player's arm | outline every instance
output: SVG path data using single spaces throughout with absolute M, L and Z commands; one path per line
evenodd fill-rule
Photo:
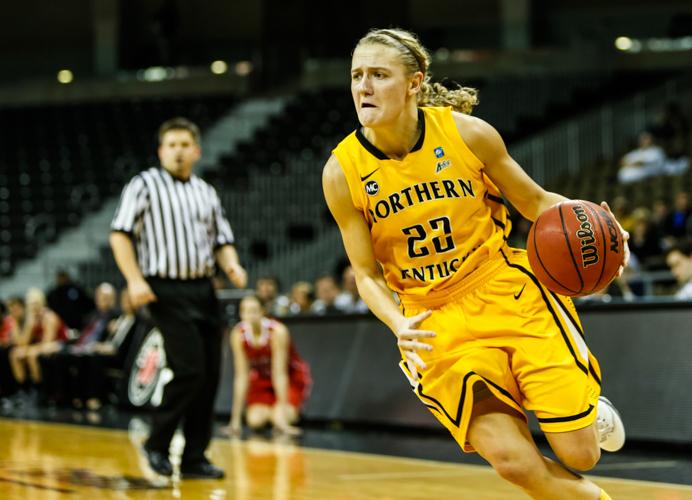
M 340 230 L 345 249 L 354 271 L 358 290 L 360 295 L 373 313 L 390 328 L 399 339 L 398 343 L 406 352 L 407 357 L 417 365 L 424 368 L 425 364 L 415 353 L 416 349 L 430 349 L 430 345 L 420 342 L 419 338 L 436 336 L 432 331 L 417 330 L 417 325 L 430 315 L 429 310 L 408 319 L 402 314 L 384 280 L 374 256 L 369 229 L 361 212 L 357 210 L 353 204 L 345 176 L 337 159 L 332 155 L 324 167 L 322 180 L 324 193 L 327 204 Z
M 230 341 L 233 357 L 234 371 L 233 396 L 230 426 L 230 431 L 235 434 L 239 434 L 241 430 L 241 418 L 246 399 L 249 382 L 249 363 L 244 349 L 242 331 L 238 328 L 234 328 L 231 332 L 230 337 Z
M 528 220 L 533 221 L 545 210 L 555 204 L 566 199 L 565 197 L 545 190 L 532 179 L 510 155 L 501 136 L 491 125 L 480 119 L 459 113 L 453 113 L 457 128 L 464 141 L 475 155 L 484 165 L 484 171 L 512 205 Z
M 247 272 L 240 264 L 237 252 L 234 246 L 230 244 L 226 244 L 219 247 L 215 252 L 216 260 L 219 266 L 224 272 L 236 288 L 244 288 L 247 284 Z
M 289 358 L 290 336 L 287 328 L 282 324 L 278 324 L 272 335 L 272 356 L 271 365 L 272 384 L 276 398 L 274 410 L 274 425 L 277 429 L 290 435 L 296 435 L 300 433 L 300 430 L 290 425 L 286 413 L 287 407 L 289 403 L 288 397 L 289 377 Z
M 273 333 L 271 349 L 272 349 L 271 369 L 272 383 L 276 398 L 276 403 L 282 406 L 288 404 L 288 362 L 289 336 L 287 328 L 283 325 L 278 325 Z
M 23 340 L 23 331 L 20 322 L 16 318 L 12 318 L 12 322 L 9 341 L 9 345 L 12 346 L 22 345 L 21 343 Z
M 138 264 L 133 243 L 128 234 L 120 231 L 112 231 L 109 239 L 114 258 L 118 267 L 126 280 L 128 290 L 133 307 L 137 309 L 143 305 L 156 300 L 156 297 L 148 284 L 144 278 Z
M 19 333 L 16 345 L 19 346 L 25 346 L 29 345 L 32 339 L 32 333 L 36 323 L 38 319 L 36 315 L 31 311 L 27 309 L 24 320 L 22 326 L 18 325 L 18 333 Z
M 43 334 L 41 342 L 42 344 L 46 344 L 55 340 L 58 332 L 60 321 L 57 315 L 54 312 L 50 311 L 43 315 L 42 322 Z

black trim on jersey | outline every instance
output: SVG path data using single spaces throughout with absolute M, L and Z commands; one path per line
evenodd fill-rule
M 538 288 L 547 307 L 560 331 L 562 337 L 575 361 L 578 368 L 586 374 L 588 374 L 588 369 L 579 359 L 576 354 L 572 345 L 569 340 L 568 336 L 559 320 L 559 319 L 543 288 L 536 277 L 530 271 L 519 265 L 510 263 L 502 248 L 500 251 L 506 263 L 509 267 L 517 269 L 529 277 Z
M 563 312 L 564 312 L 579 333 L 583 339 L 585 339 L 585 335 L 582 329 L 578 323 L 570 313 L 569 311 L 559 299 L 557 295 L 553 291 L 549 291 L 555 300 L 561 304 Z
M 602 386 L 601 380 L 596 373 L 593 367 L 593 363 L 589 363 L 589 372 L 592 376 L 599 386 Z
M 503 230 L 505 230 L 506 226 L 503 222 L 493 217 L 491 217 L 496 226 L 500 227 Z
M 503 198 L 493 195 L 489 193 L 486 193 L 486 198 L 497 203 L 507 206 Z
M 426 130 L 426 124 L 425 115 L 422 109 L 418 108 L 417 114 L 418 120 L 421 124 L 421 133 L 416 143 L 410 151 L 411 153 L 420 150 L 422 147 L 424 142 Z
M 433 397 L 424 394 L 422 384 L 419 384 L 417 388 L 417 392 L 420 398 L 426 399 L 436 404 L 439 409 L 455 427 L 458 427 L 461 421 L 461 415 L 463 407 L 463 400 L 464 402 L 467 388 L 467 382 L 469 377 L 475 374 L 474 372 L 469 372 L 464 377 L 462 384 L 462 388 L 461 395 L 458 406 L 457 414 L 455 418 L 450 415 L 439 401 Z
M 388 157 L 371 143 L 366 139 L 362 131 L 362 128 L 359 128 L 356 132 L 356 137 L 360 143 L 367 151 L 380 160 L 389 160 L 390 158 Z
M 511 394 L 507 390 L 491 381 L 482 376 L 480 377 L 487 383 L 491 385 L 496 388 L 499 392 L 519 406 L 522 406 L 516 401 L 515 401 Z
M 589 408 L 583 412 L 576 415 L 569 416 L 565 417 L 543 418 L 536 418 L 541 423 L 554 423 L 567 422 L 581 419 L 589 415 L 594 408 L 594 405 L 589 405 Z
M 380 160 L 390 160 L 390 158 L 375 146 L 364 136 L 362 126 L 356 130 L 356 137 L 360 143 L 367 151 Z M 418 108 L 418 120 L 421 125 L 421 133 L 416 143 L 408 153 L 412 153 L 421 149 L 423 145 L 425 137 L 426 127 L 425 115 L 422 109 Z
M 483 381 L 497 389 L 501 394 L 508 398 L 516 404 L 520 406 L 514 399 L 510 393 L 505 389 L 475 372 L 471 371 L 465 375 L 462 381 L 462 389 L 457 411 L 456 417 L 452 417 L 438 400 L 431 396 L 424 394 L 422 384 L 419 384 L 416 391 L 420 398 L 423 398 L 433 402 L 438 407 L 434 407 L 423 402 L 424 405 L 444 414 L 447 418 L 455 427 L 459 427 L 461 420 L 463 407 L 463 403 L 465 399 L 467 388 L 467 384 L 469 377 L 476 375 L 480 377 Z
M 440 413 L 440 410 L 436 407 L 432 405 L 430 405 L 423 403 L 423 405 L 429 409 L 438 413 Z

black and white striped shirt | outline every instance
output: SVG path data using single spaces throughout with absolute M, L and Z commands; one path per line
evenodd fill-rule
M 220 247 L 234 242 L 232 229 L 224 214 L 218 195 L 213 187 L 195 175 L 185 181 L 175 178 L 163 168 L 152 167 L 133 177 L 123 190 L 120 201 L 111 224 L 111 230 L 129 234 L 135 246 L 139 266 L 144 276 L 186 280 L 213 276 L 215 263 L 214 251 Z

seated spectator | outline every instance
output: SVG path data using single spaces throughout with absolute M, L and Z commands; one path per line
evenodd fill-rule
M 279 293 L 280 285 L 278 279 L 274 276 L 267 275 L 257 278 L 255 285 L 255 291 L 256 295 L 261 302 L 266 313 L 271 317 L 279 317 L 284 316 L 288 313 L 289 301 L 288 297 Z
M 650 268 L 651 261 L 662 255 L 662 251 L 656 230 L 650 223 L 650 211 L 642 206 L 633 211 L 634 226 L 630 231 L 629 247 L 632 254 L 636 256 L 637 260 L 643 268 Z
M 651 225 L 655 230 L 660 241 L 665 237 L 664 226 L 670 212 L 670 208 L 666 199 L 660 198 L 654 201 L 653 204 L 650 220 Z
M 25 311 L 23 298 L 19 297 L 12 297 L 6 301 L 7 311 L 3 318 L 0 333 L 0 398 L 6 398 L 13 395 L 16 391 L 16 382 L 12 373 L 9 360 L 9 354 L 12 347 L 15 346 L 20 337 L 20 329 L 24 322 L 24 317 Z
M 259 429 L 270 423 L 277 432 L 296 436 L 301 431 L 293 425 L 298 421 L 300 408 L 309 394 L 311 383 L 309 367 L 300 357 L 292 344 L 289 332 L 284 324 L 266 317 L 259 300 L 253 296 L 247 296 L 240 301 L 240 322 L 233 329 L 230 336 L 234 367 L 233 399 L 230 423 L 225 429 L 228 434 L 238 435 L 241 431 L 241 420 L 244 412 L 247 425 L 253 429 Z
M 692 239 L 688 239 L 678 243 L 669 250 L 666 256 L 666 261 L 672 273 L 675 277 L 679 285 L 679 290 L 674 294 L 677 299 L 692 300 Z
M 125 288 L 121 291 L 120 298 L 120 315 L 110 321 L 107 326 L 107 336 L 92 346 L 92 351 L 98 354 L 116 356 L 124 363 L 124 358 L 127 353 L 122 349 L 127 343 L 127 338 L 137 321 L 136 311 L 132 305 L 127 288 Z
M 666 159 L 665 153 L 661 147 L 654 144 L 652 135 L 646 131 L 639 134 L 638 147 L 624 155 L 620 162 L 620 168 L 618 172 L 618 178 L 621 184 L 626 184 L 636 182 L 646 178 L 664 174 L 664 166 Z
M 70 372 L 71 386 L 75 389 L 73 393 L 78 406 L 84 405 L 91 410 L 98 410 L 115 388 L 111 384 L 107 375 L 109 371 L 118 371 L 123 369 L 132 334 L 137 323 L 137 317 L 131 302 L 126 288 L 121 291 L 120 298 L 120 315 L 107 322 L 105 334 L 100 340 L 90 344 L 86 352 L 76 358 L 75 369 Z
M 311 307 L 311 311 L 315 314 L 319 315 L 332 314 L 343 314 L 345 311 L 339 308 L 335 302 L 340 293 L 339 287 L 335 279 L 332 275 L 324 275 L 316 279 L 315 284 L 315 292 L 316 298 Z
M 612 211 L 616 218 L 620 223 L 624 230 L 629 232 L 633 230 L 634 224 L 634 218 L 633 220 L 630 204 L 626 197 L 622 196 L 617 196 L 612 200 L 611 207 Z
M 669 102 L 655 118 L 652 128 L 653 133 L 656 139 L 662 146 L 667 156 L 672 159 L 677 159 L 687 156 L 689 151 L 690 124 L 679 103 L 675 102 Z
M 292 286 L 290 295 L 289 314 L 292 315 L 296 315 L 307 314 L 311 312 L 311 307 L 314 300 L 314 290 L 313 285 L 308 282 L 301 281 L 296 283 Z
M 46 354 L 40 357 L 41 369 L 46 375 L 42 388 L 43 394 L 48 400 L 52 400 L 59 403 L 64 401 L 71 400 L 75 406 L 80 407 L 90 396 L 82 397 L 85 390 L 90 389 L 97 381 L 87 378 L 78 378 L 75 384 L 74 375 L 78 371 L 77 366 L 84 361 L 80 358 L 88 358 L 92 352 L 94 345 L 106 337 L 109 323 L 119 315 L 115 307 L 116 291 L 110 283 L 102 283 L 96 288 L 95 297 L 96 310 L 89 317 L 85 326 L 74 341 L 64 345 L 60 351 L 52 354 Z
M 354 272 L 352 266 L 348 265 L 344 269 L 342 276 L 342 292 L 336 297 L 335 306 L 339 309 L 347 313 L 365 313 L 369 311 L 368 307 L 360 296 L 358 291 Z
M 59 316 L 47 307 L 45 296 L 42 291 L 36 288 L 32 288 L 27 291 L 25 300 L 26 306 L 25 318 L 16 345 L 10 352 L 10 362 L 15 380 L 25 392 L 28 388 L 27 368 L 31 379 L 36 384 L 40 384 L 42 379 L 38 358 L 42 355 L 51 354 L 59 351 L 68 336 L 68 330 L 66 325 Z
M 69 328 L 79 330 L 84 326 L 87 317 L 94 309 L 94 302 L 81 285 L 74 282 L 69 273 L 65 270 L 60 269 L 56 273 L 54 287 L 47 292 L 47 305 L 59 316 L 60 316 Z
M 669 243 L 672 244 L 671 239 L 678 239 L 686 236 L 688 221 L 690 218 L 689 196 L 686 192 L 682 191 L 677 193 L 675 197 L 673 210 L 667 216 L 663 223 L 663 228 L 664 237 L 669 239 Z

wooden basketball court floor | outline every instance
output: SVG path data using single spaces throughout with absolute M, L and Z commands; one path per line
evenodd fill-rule
M 490 467 L 302 447 L 289 442 L 254 438 L 244 440 L 214 439 L 209 451 L 213 462 L 225 469 L 227 476 L 222 480 L 193 480 L 164 482 L 147 472 L 137 448 L 144 436 L 141 432 L 9 419 L 0 419 L 0 500 L 81 498 L 108 499 L 167 499 L 171 498 L 255 500 L 335 500 L 378 499 L 382 500 L 435 499 L 463 499 L 498 500 L 527 498 L 496 476 Z M 615 499 L 692 500 L 692 486 L 614 478 L 593 477 Z M 179 438 L 173 442 L 174 451 L 182 445 Z

